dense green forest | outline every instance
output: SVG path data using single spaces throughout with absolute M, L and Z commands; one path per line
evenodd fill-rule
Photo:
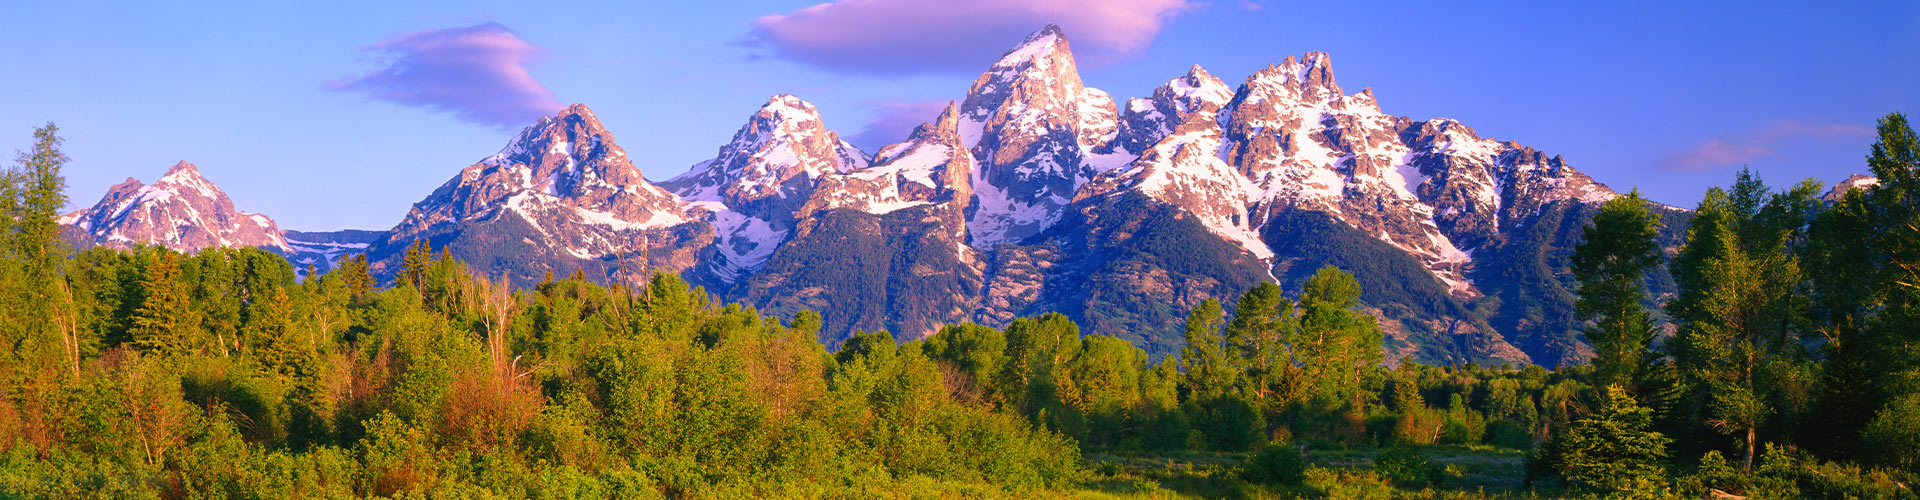
M 1059 313 L 1019 319 L 1001 329 L 964 323 L 903 344 L 885 332 L 861 332 L 830 351 L 820 340 L 822 317 L 809 311 L 777 318 L 734 304 L 719 304 L 671 274 L 643 283 L 594 284 L 579 274 L 516 290 L 420 243 L 408 251 L 393 285 L 381 289 L 361 257 L 301 282 L 286 259 L 261 250 L 64 249 L 55 217 L 63 202 L 58 130 L 48 124 L 0 182 L 0 434 L 0 497 L 83 498 L 1181 497 L 1368 498 L 1594 497 L 1911 498 L 1920 467 L 1920 169 L 1920 143 L 1902 115 L 1884 117 L 1867 163 L 1881 183 L 1827 203 L 1813 181 L 1775 191 L 1747 172 L 1706 194 L 1677 253 L 1653 243 L 1661 221 L 1636 193 L 1601 206 L 1572 257 L 1583 331 L 1599 355 L 1590 365 L 1562 368 L 1384 364 L 1380 328 L 1359 306 L 1360 282 L 1335 267 L 1318 269 L 1295 291 L 1264 283 L 1245 291 L 1231 312 L 1211 300 L 1186 315 L 1184 350 L 1157 360 L 1117 336 L 1086 335 Z M 1665 262 L 1680 292 L 1658 310 L 1647 308 L 1646 276 Z

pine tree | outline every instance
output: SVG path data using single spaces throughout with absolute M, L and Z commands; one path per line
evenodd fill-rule
M 47 289 L 59 272 L 58 266 L 64 256 L 60 248 L 58 212 L 66 203 L 64 179 L 59 171 L 70 159 L 58 149 L 64 140 L 58 136 L 58 128 L 52 122 L 34 132 L 35 144 L 30 152 L 22 152 L 16 157 L 18 182 L 22 191 L 20 201 L 11 215 L 17 226 L 14 235 L 14 250 L 25 263 L 29 285 L 44 302 Z
M 1881 255 L 1871 261 L 1876 264 L 1875 290 L 1881 299 L 1880 310 L 1870 326 L 1873 348 L 1883 359 L 1878 373 L 1886 374 L 1873 382 L 1879 403 L 1885 404 L 1908 395 L 1920 394 L 1920 337 L 1914 325 L 1920 324 L 1920 140 L 1904 115 L 1895 113 L 1881 119 L 1878 127 L 1879 139 L 1872 147 L 1868 160 L 1869 167 L 1881 181 L 1871 193 L 1871 209 L 1878 216 L 1870 237 Z
M 4 313 L 22 320 L 21 327 L 0 335 L 0 340 L 13 340 L 7 335 L 22 335 L 28 348 L 43 348 L 55 345 L 67 346 L 59 358 L 69 358 L 78 351 L 71 296 L 58 282 L 65 253 L 58 236 L 58 210 L 65 205 L 64 182 L 60 170 L 70 159 L 58 149 L 64 141 L 52 122 L 34 131 L 34 143 L 30 150 L 17 153 L 13 170 L 0 175 L 0 213 L 6 221 L 0 225 L 8 260 L 3 289 L 7 295 Z M 52 361 L 46 356 L 30 354 L 36 363 Z
M 1609 201 L 1602 206 L 1571 257 L 1571 270 L 1580 283 L 1576 312 L 1580 320 L 1593 322 L 1584 332 L 1598 353 L 1594 361 L 1599 386 L 1619 384 L 1634 388 L 1652 338 L 1652 323 L 1642 303 L 1645 298 L 1644 282 L 1647 272 L 1659 263 L 1658 222 L 1636 190 Z
M 426 238 L 421 238 L 406 247 L 403 257 L 399 282 L 419 290 L 425 283 L 427 274 L 427 269 L 433 258 L 433 253 Z
M 365 302 L 374 285 L 374 281 L 370 274 L 366 254 L 356 254 L 349 256 L 344 256 L 339 259 L 337 269 L 345 283 L 352 303 L 359 304 Z
M 1804 298 L 1794 292 L 1802 281 L 1797 251 L 1804 246 L 1805 226 L 1818 206 L 1818 183 L 1805 182 L 1786 192 L 1772 193 L 1759 179 L 1743 169 L 1731 189 L 1710 188 L 1691 223 L 1687 242 L 1674 262 L 1675 278 L 1681 292 L 1667 307 L 1679 330 L 1671 348 L 1690 409 L 1689 419 L 1743 442 L 1743 467 L 1750 471 L 1759 446 L 1758 428 L 1783 411 L 1780 388 L 1768 383 L 1794 379 L 1789 373 L 1800 369 L 1810 357 L 1799 340 L 1805 309 Z
M 1824 353 L 1814 418 L 1822 424 L 1808 427 L 1810 444 L 1831 456 L 1848 457 L 1884 444 L 1860 441 L 1861 431 L 1890 404 L 1920 391 L 1920 341 L 1911 325 L 1920 324 L 1920 140 L 1903 114 L 1893 113 L 1879 120 L 1878 139 L 1866 160 L 1879 183 L 1850 191 L 1813 222 L 1807 259 L 1815 330 L 1822 336 Z
M 1550 443 L 1544 451 L 1545 459 L 1561 477 L 1575 483 L 1606 491 L 1625 491 L 1663 482 L 1670 438 L 1650 430 L 1651 411 L 1639 405 L 1628 390 L 1617 385 L 1607 388 L 1603 406 L 1596 412 L 1574 423 L 1570 429 Z
M 130 334 L 135 346 L 152 352 L 175 355 L 193 353 L 198 347 L 200 320 L 191 298 L 190 291 L 179 267 L 177 253 L 162 251 L 156 254 L 154 261 L 148 264 L 141 283 L 144 299 L 134 319 Z

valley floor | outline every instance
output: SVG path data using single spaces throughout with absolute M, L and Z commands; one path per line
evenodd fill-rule
M 1533 499 L 1586 498 L 1587 494 L 1556 485 L 1526 486 L 1523 451 L 1484 446 L 1434 446 L 1414 447 L 1415 452 L 1431 461 L 1440 476 L 1437 485 L 1398 484 L 1375 471 L 1375 460 L 1384 449 L 1306 450 L 1308 465 L 1303 483 L 1296 485 L 1264 485 L 1243 479 L 1241 469 L 1251 453 L 1203 452 L 1147 453 L 1089 452 L 1081 475 L 1066 489 L 1012 492 L 986 485 L 932 481 L 924 478 L 907 478 L 887 489 L 854 493 L 903 498 L 1064 498 L 1087 499 L 1179 499 L 1194 498 L 1275 499 Z
M 1375 472 L 1375 460 L 1383 449 L 1308 450 L 1306 480 L 1298 486 L 1271 486 L 1252 483 L 1240 478 L 1240 466 L 1249 458 L 1247 453 L 1200 452 L 1165 454 L 1089 454 L 1087 472 L 1074 496 L 1086 498 L 1548 498 L 1573 498 L 1552 486 L 1531 491 L 1524 483 L 1524 452 L 1491 447 L 1434 446 L 1415 448 L 1442 471 L 1438 485 L 1399 485 Z

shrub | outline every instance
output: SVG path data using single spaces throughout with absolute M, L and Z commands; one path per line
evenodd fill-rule
M 1193 427 L 1202 433 L 1209 448 L 1221 451 L 1247 451 L 1261 440 L 1262 430 L 1265 426 L 1264 416 L 1259 410 L 1242 398 L 1230 396 L 1222 396 L 1207 400 L 1196 407 L 1196 415 L 1193 419 Z
M 1911 488 L 1912 478 L 1901 478 L 1887 471 L 1863 469 L 1856 465 L 1822 462 L 1797 449 L 1769 444 L 1755 473 L 1753 497 L 1761 498 L 1836 499 L 1880 499 L 1913 498 L 1916 494 Z
M 1709 451 L 1702 456 L 1698 467 L 1693 474 L 1679 478 L 1677 488 L 1679 492 L 1697 497 L 1707 497 L 1715 490 L 1737 494 L 1745 494 L 1751 487 L 1751 477 L 1743 474 L 1728 463 L 1719 451 Z
M 1488 443 L 1502 447 L 1520 450 L 1528 450 L 1533 448 L 1533 435 L 1524 425 L 1505 419 L 1488 422 L 1486 430 Z
M 1920 395 L 1909 395 L 1889 403 L 1868 425 L 1861 435 L 1867 456 L 1878 463 L 1920 475 Z
M 1437 484 L 1443 476 L 1443 471 L 1430 462 L 1426 457 L 1410 447 L 1398 446 L 1381 451 L 1375 460 L 1375 471 L 1382 477 L 1402 486 L 1418 488 Z
M 1304 480 L 1307 466 L 1305 458 L 1298 449 L 1286 443 L 1268 443 L 1241 465 L 1241 476 L 1249 482 L 1272 485 L 1300 485 Z

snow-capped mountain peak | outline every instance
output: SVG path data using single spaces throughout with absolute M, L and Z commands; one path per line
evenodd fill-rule
M 209 247 L 232 248 L 253 246 L 292 251 L 276 224 L 266 216 L 237 210 L 224 192 L 203 177 L 195 165 L 182 161 L 172 166 L 151 186 L 131 178 L 113 187 L 94 206 L 62 216 L 60 223 L 72 225 L 89 234 L 96 243 L 123 248 L 136 244 L 155 244 L 181 251 L 191 251 Z
M 731 141 L 718 149 L 715 157 L 694 166 L 692 170 L 662 184 L 687 200 L 720 202 L 730 206 L 747 205 L 767 198 L 804 199 L 816 177 L 831 173 L 843 173 L 866 166 L 870 160 L 868 155 L 826 128 L 815 106 L 790 94 L 772 96 L 734 135 Z
M 1177 77 L 1156 88 L 1150 97 L 1129 99 L 1120 119 L 1117 140 L 1113 144 L 1114 148 L 1138 154 L 1173 132 L 1174 128 L 1196 112 L 1216 110 L 1230 102 L 1234 94 L 1232 89 L 1198 65 L 1193 65 L 1184 76 Z
M 1014 69 L 1049 58 L 1055 51 L 1064 51 L 1068 48 L 1066 38 L 1059 25 L 1049 24 L 1023 38 L 1021 42 L 1008 50 L 991 67 L 998 69 L 1003 68 Z
M 1101 172 L 1118 167 L 1133 157 L 1129 154 L 1098 155 L 1115 136 L 1117 111 L 1109 94 L 1083 86 L 1065 35 L 1057 26 L 1048 26 L 1030 35 L 975 80 L 960 107 L 959 135 L 977 162 L 971 173 L 975 200 L 969 212 L 969 243 L 983 249 L 1035 235 L 1060 220 L 1060 211 L 1080 184 Z
M 691 216 L 705 219 L 714 228 L 721 259 L 706 263 L 706 273 L 729 283 L 758 269 L 789 236 L 797 213 L 804 207 L 823 177 L 851 172 L 868 166 L 872 158 L 825 126 L 815 106 L 791 94 L 773 95 L 733 136 L 731 141 L 719 148 L 714 158 L 695 164 L 690 171 L 661 184 L 679 195 Z
M 1880 184 L 1880 179 L 1873 176 L 1858 174 L 1854 174 L 1832 186 L 1828 192 L 1821 197 L 1828 202 L 1836 202 L 1845 197 L 1848 192 L 1860 189 L 1870 189 Z
M 574 104 L 552 116 L 542 118 L 523 130 L 499 152 L 468 167 L 414 207 L 393 231 L 396 237 L 407 238 L 444 225 L 494 217 L 503 210 L 515 212 L 531 222 L 544 217 L 532 213 L 561 206 L 574 213 L 562 217 L 623 227 L 666 227 L 683 222 L 672 194 L 648 182 L 633 164 L 629 156 L 584 104 Z

